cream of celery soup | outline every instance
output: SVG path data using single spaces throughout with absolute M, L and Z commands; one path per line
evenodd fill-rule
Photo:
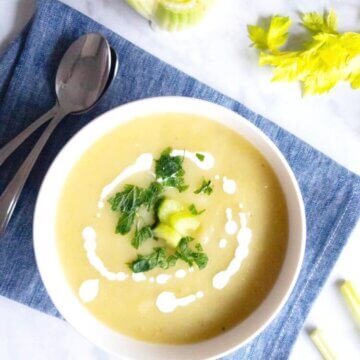
M 259 306 L 274 285 L 283 262 L 288 239 L 288 219 L 285 198 L 274 172 L 260 153 L 248 142 L 234 131 L 218 123 L 202 117 L 179 114 L 164 114 L 139 118 L 124 124 L 109 133 L 92 146 L 76 164 L 67 178 L 58 207 L 57 220 L 58 251 L 68 282 L 79 300 L 95 317 L 113 329 L 127 336 L 150 342 L 176 344 L 195 342 L 215 336 L 241 322 Z

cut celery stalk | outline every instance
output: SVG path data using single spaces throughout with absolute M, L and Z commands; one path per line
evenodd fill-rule
M 165 224 L 159 223 L 161 224 L 157 225 L 153 231 L 154 236 L 161 239 L 165 240 L 168 244 L 175 248 L 176 248 L 180 241 L 182 237 L 179 233 L 170 226 Z
M 136 11 L 141 15 L 146 18 L 150 20 L 151 20 L 155 7 L 156 9 L 157 0 L 126 0 L 127 3 Z
M 337 360 L 338 358 L 328 344 L 324 338 L 323 332 L 319 329 L 314 329 L 310 334 L 310 336 L 313 342 L 324 359 L 325 360 Z
M 169 31 L 178 31 L 198 23 L 202 19 L 213 0 L 126 0 L 130 6 L 131 6 L 144 17 L 155 22 L 160 28 Z
M 345 279 L 340 286 L 340 290 L 353 316 L 360 326 L 360 296 L 355 287 L 352 281 L 346 280 Z
M 170 226 L 174 228 L 176 231 L 182 235 L 187 236 L 191 232 L 197 230 L 200 225 L 200 222 L 196 216 L 187 211 L 183 211 L 175 213 L 174 214 L 170 216 L 169 221 Z
M 165 198 L 161 203 L 158 209 L 157 213 L 159 220 L 163 223 L 167 223 L 169 219 L 170 215 L 171 215 L 177 212 L 184 210 L 184 207 L 180 202 L 173 199 Z

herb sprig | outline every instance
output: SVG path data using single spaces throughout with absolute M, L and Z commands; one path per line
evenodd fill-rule
M 197 158 L 201 161 L 204 161 L 205 157 L 206 156 L 200 153 L 197 153 L 195 154 Z
M 195 205 L 193 204 L 191 204 L 188 208 L 192 215 L 196 215 L 194 216 L 200 215 L 206 211 L 206 209 L 201 210 L 199 211 L 197 210 Z
M 208 256 L 204 251 L 200 243 L 196 244 L 194 249 L 189 247 L 189 243 L 195 240 L 191 237 L 183 237 L 181 240 L 174 253 L 168 256 L 165 247 L 156 247 L 149 255 L 138 255 L 136 259 L 128 265 L 134 273 L 145 272 L 149 271 L 157 267 L 163 269 L 167 269 L 176 265 L 178 260 L 182 260 L 192 267 L 195 262 L 199 269 L 202 269 L 206 267 L 208 262 Z
M 185 173 L 183 166 L 183 162 L 184 158 L 180 156 L 171 156 L 172 148 L 168 147 L 162 153 L 159 159 L 155 160 L 155 172 L 157 180 L 165 187 L 172 187 L 177 188 L 179 192 L 185 191 L 189 187 L 185 183 L 184 177 Z
M 201 186 L 196 190 L 193 192 L 196 194 L 205 193 L 203 194 L 211 195 L 213 191 L 213 187 L 211 183 L 212 183 L 211 180 L 207 180 L 203 179 Z
M 134 237 L 131 243 L 136 249 L 147 239 L 152 237 L 151 226 L 148 225 L 141 228 L 140 224 L 143 218 L 139 215 L 141 207 L 148 211 L 152 211 L 161 198 L 163 190 L 163 188 L 158 182 L 152 182 L 146 189 L 133 185 L 125 185 L 124 190 L 115 194 L 115 195 L 108 200 L 113 211 L 121 212 L 116 228 L 115 232 L 124 235 L 130 232 L 135 222 L 136 224 L 136 228 Z

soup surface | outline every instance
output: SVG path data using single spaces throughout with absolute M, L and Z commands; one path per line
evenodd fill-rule
M 284 259 L 288 235 L 288 217 L 284 195 L 275 174 L 263 156 L 248 142 L 234 131 L 216 122 L 202 117 L 182 114 L 161 114 L 136 119 L 122 125 L 110 132 L 89 148 L 76 164 L 66 180 L 58 206 L 57 221 L 58 251 L 68 282 L 78 298 L 95 317 L 113 329 L 131 337 L 151 342 L 177 344 L 194 342 L 215 336 L 241 322 L 259 306 L 274 285 Z M 150 236 L 137 249 L 130 244 L 134 238 L 134 228 L 124 235 L 115 232 L 120 213 L 111 210 L 109 199 L 117 192 L 122 192 L 126 183 L 145 188 L 152 182 L 163 180 L 154 178 L 155 162 L 167 146 L 172 148 L 171 156 L 181 156 L 185 183 L 189 187 L 181 192 L 171 187 L 165 187 L 161 196 L 178 201 L 186 207 L 194 203 L 196 210 L 206 210 L 195 218 L 201 225 L 191 232 L 192 241 L 188 245 L 207 256 L 208 261 L 201 270 L 195 261 L 192 266 L 180 258 L 167 269 L 158 267 L 148 271 L 134 273 L 129 266 L 139 254 L 148 255 L 157 247 L 165 249 L 167 256 L 175 251 L 164 239 Z M 204 181 L 210 181 L 212 192 L 204 188 L 197 193 Z

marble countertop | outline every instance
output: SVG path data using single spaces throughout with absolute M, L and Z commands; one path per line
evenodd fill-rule
M 270 83 L 271 73 L 268 68 L 258 68 L 256 52 L 250 48 L 245 25 L 256 23 L 259 18 L 277 13 L 291 16 L 296 22 L 298 12 L 313 11 L 334 8 L 339 16 L 340 30 L 359 30 L 360 0 L 320 0 L 316 2 L 309 0 L 273 0 L 269 1 L 229 0 L 219 1 L 207 18 L 198 28 L 176 34 L 170 34 L 153 30 L 146 21 L 136 14 L 121 0 L 62 0 L 67 4 L 86 14 L 151 53 L 220 91 L 240 101 L 256 112 L 265 116 L 323 152 L 344 166 L 360 175 L 360 92 L 351 90 L 348 84 L 341 84 L 328 95 L 302 98 L 298 84 Z M 66 358 L 97 359 L 110 359 L 111 357 L 87 342 L 66 323 L 0 297 L 0 359 L 62 359 Z M 358 224 L 325 286 L 313 307 L 292 352 L 291 359 L 321 359 L 305 331 L 314 325 L 324 328 L 332 342 L 344 359 L 360 358 L 360 353 L 358 333 L 343 303 L 335 284 L 337 280 L 349 277 L 360 285 L 360 275 L 357 258 L 360 251 L 360 224 Z M 0 14 L 8 14 L 0 19 L 0 53 L 19 32 L 34 11 L 36 0 L 0 0 Z M 303 30 L 295 24 L 292 31 L 299 33 Z

